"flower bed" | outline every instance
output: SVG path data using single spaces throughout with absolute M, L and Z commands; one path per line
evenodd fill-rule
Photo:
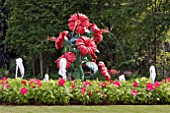
M 0 82 L 0 104 L 15 104 L 19 105 L 26 104 L 40 105 L 44 104 L 53 105 L 71 105 L 75 104 L 82 105 L 104 105 L 127 104 L 170 104 L 170 78 L 163 80 L 160 82 L 155 82 L 153 85 L 148 78 L 139 78 L 124 82 L 120 82 L 116 80 L 114 81 L 88 81 L 83 82 L 79 80 L 73 81 L 66 81 L 61 78 L 58 80 L 51 80 L 46 82 L 35 79 L 26 80 L 16 79 L 8 79 L 4 77 Z

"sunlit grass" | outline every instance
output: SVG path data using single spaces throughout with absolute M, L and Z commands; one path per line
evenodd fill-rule
M 110 106 L 0 106 L 0 113 L 170 113 L 170 106 L 168 105 L 114 105 Z

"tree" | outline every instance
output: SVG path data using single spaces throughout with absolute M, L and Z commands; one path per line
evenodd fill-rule
M 7 12 L 4 6 L 5 0 L 0 0 L 0 67 L 5 68 L 9 68 L 9 54 L 6 48 L 5 47 L 3 42 L 5 38 L 7 26 L 6 21 L 8 14 L 7 16 Z

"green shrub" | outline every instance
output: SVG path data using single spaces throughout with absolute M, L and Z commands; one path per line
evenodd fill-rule
M 66 81 L 62 79 L 56 80 L 50 80 L 46 82 L 35 79 L 26 80 L 18 79 L 8 79 L 4 77 L 0 82 L 0 104 L 15 104 L 19 105 L 26 104 L 40 105 L 44 104 L 49 105 L 68 105 L 72 104 L 87 105 L 104 105 L 127 104 L 170 104 L 170 78 L 165 79 L 160 82 L 155 82 L 153 85 L 148 78 L 143 78 L 133 79 L 129 81 L 124 82 L 120 82 L 116 80 L 112 81 L 91 81 L 87 80 L 83 82 L 79 80 L 73 81 Z

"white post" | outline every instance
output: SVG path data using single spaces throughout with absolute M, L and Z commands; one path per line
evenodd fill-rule
M 155 67 L 154 66 L 150 66 L 150 70 L 149 68 L 150 74 L 150 79 L 152 82 L 153 84 L 155 82 L 156 74 Z
M 126 81 L 125 76 L 124 75 L 120 75 L 119 77 L 119 81 Z
M 19 78 L 17 77 L 18 71 L 18 67 L 19 69 L 21 74 L 21 78 L 25 77 L 24 76 L 24 69 L 25 71 L 23 64 L 23 60 L 21 58 L 17 58 L 16 61 L 16 71 L 15 78 Z
M 45 74 L 43 81 L 49 81 L 49 75 L 47 74 Z
M 59 73 L 58 71 L 59 75 L 61 75 L 63 78 L 64 79 L 66 80 L 66 66 L 67 62 L 65 58 L 61 58 L 59 62 Z

